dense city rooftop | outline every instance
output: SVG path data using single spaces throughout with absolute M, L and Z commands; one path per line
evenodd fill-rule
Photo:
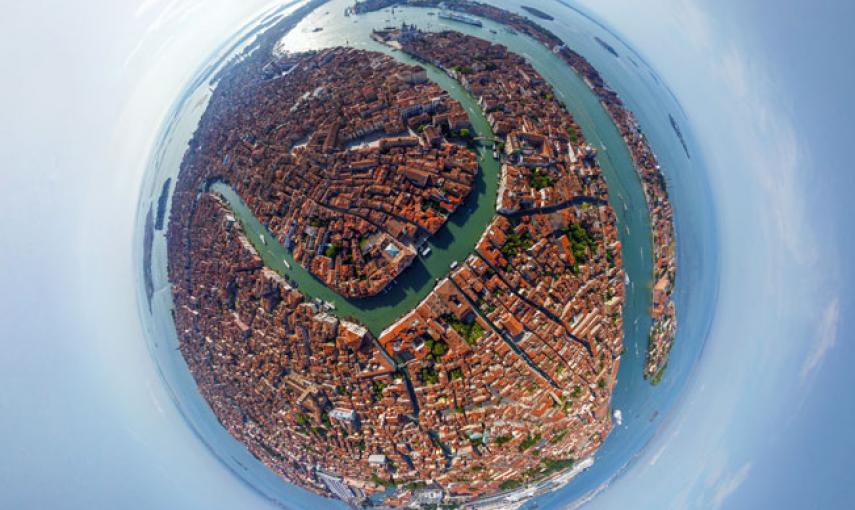
M 372 494 L 391 506 L 439 501 L 461 503 L 549 478 L 595 452 L 611 429 L 609 403 L 622 349 L 623 271 L 615 217 L 595 155 L 568 111 L 533 66 L 504 47 L 455 32 L 428 34 L 407 26 L 375 33 L 375 38 L 441 70 L 461 83 L 487 116 L 501 169 L 496 215 L 467 259 L 460 261 L 417 306 L 378 335 L 307 296 L 285 277 L 267 266 L 226 201 L 209 187 L 215 181 L 231 186 L 272 234 L 293 253 L 294 259 L 332 289 L 348 298 L 381 293 L 413 261 L 422 245 L 467 198 L 479 170 L 468 116 L 461 106 L 427 78 L 423 67 L 401 64 L 385 55 L 343 47 L 293 56 L 256 52 L 224 73 L 187 152 L 176 184 L 168 233 L 169 265 L 181 350 L 202 393 L 224 426 L 272 470 L 304 488 L 359 504 Z M 643 178 L 656 230 L 657 259 L 654 310 L 662 339 L 674 325 L 670 295 L 673 278 L 672 230 L 664 183 Z M 630 148 L 637 163 L 651 159 L 637 145 Z

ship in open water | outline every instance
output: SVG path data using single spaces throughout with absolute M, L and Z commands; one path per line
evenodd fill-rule
M 479 27 L 482 27 L 482 22 L 478 19 L 454 13 L 450 12 L 439 12 L 437 16 L 442 19 L 450 20 L 459 22 Z

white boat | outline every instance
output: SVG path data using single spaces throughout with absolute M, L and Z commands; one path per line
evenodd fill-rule
M 613 417 L 617 426 L 621 426 L 622 424 L 622 412 L 618 409 L 616 409 L 613 414 Z
M 436 15 L 442 19 L 455 21 L 473 26 L 482 27 L 482 22 L 478 19 L 451 12 L 441 12 Z
M 266 245 L 266 240 L 263 234 L 260 234 L 259 237 L 262 244 Z
M 423 257 L 427 257 L 431 252 L 431 248 L 428 246 L 427 246 L 421 251 L 421 254 Z
M 286 268 L 291 269 L 291 267 L 288 261 L 284 259 L 283 260 L 283 264 L 284 264 Z
M 454 260 L 450 265 L 450 269 L 455 269 L 458 265 L 458 261 Z

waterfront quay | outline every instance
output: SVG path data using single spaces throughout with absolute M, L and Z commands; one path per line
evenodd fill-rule
M 471 119 L 419 69 L 377 53 L 340 48 L 289 56 L 255 52 L 225 72 L 186 154 L 174 193 L 168 235 L 169 263 L 180 348 L 207 402 L 228 431 L 275 472 L 304 488 L 359 504 L 366 497 L 393 506 L 434 500 L 461 503 L 543 481 L 595 452 L 612 427 L 608 404 L 622 351 L 623 273 L 614 215 L 599 167 L 573 119 L 533 67 L 503 47 L 454 32 L 426 34 L 407 26 L 377 36 L 448 75 L 472 95 L 489 124 L 500 172 L 495 212 L 471 254 L 456 262 L 415 307 L 378 334 L 324 301 L 313 298 L 266 259 L 268 246 L 279 247 L 332 291 L 348 297 L 380 291 L 413 268 L 401 258 L 430 238 L 465 201 L 479 172 Z M 246 206 L 237 209 L 226 188 Z M 264 230 L 246 228 L 253 217 Z

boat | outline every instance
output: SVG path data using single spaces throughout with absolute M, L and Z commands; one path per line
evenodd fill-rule
M 454 260 L 450 265 L 450 269 L 452 269 L 452 270 L 458 267 L 458 261 Z
M 263 234 L 259 234 L 259 236 L 260 240 L 263 245 L 266 245 L 266 240 Z
M 483 26 L 481 21 L 475 18 L 470 17 L 454 13 L 448 12 L 441 12 L 437 15 L 440 19 L 444 19 L 454 21 L 479 27 Z
M 617 409 L 613 412 L 613 417 L 617 426 L 621 426 L 622 424 L 622 414 L 621 410 Z
M 497 34 L 497 31 L 493 29 L 490 29 L 489 32 L 493 34 Z
M 286 268 L 291 269 L 291 267 L 288 261 L 284 259 L 283 260 L 283 264 L 284 264 Z
M 431 248 L 428 246 L 427 246 L 421 251 L 421 254 L 423 257 L 427 257 L 431 252 Z

